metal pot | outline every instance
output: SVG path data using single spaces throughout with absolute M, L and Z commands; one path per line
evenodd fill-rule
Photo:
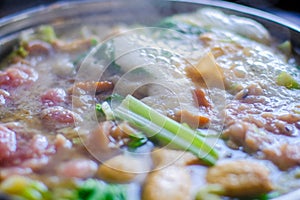
M 254 19 L 264 25 L 269 31 L 274 38 L 280 42 L 287 40 L 291 40 L 294 54 L 298 60 L 300 56 L 300 27 L 281 18 L 265 12 L 251 8 L 227 2 L 203 0 L 199 1 L 195 0 L 172 0 L 164 1 L 156 0 L 152 1 L 128 0 L 102 0 L 98 1 L 92 0 L 87 1 L 83 1 L 61 2 L 41 7 L 34 8 L 23 12 L 0 19 L 0 56 L 8 53 L 17 42 L 19 32 L 24 30 L 31 31 L 36 27 L 42 24 L 50 24 L 54 26 L 58 32 L 63 32 L 73 26 L 84 23 L 98 23 L 113 24 L 122 22 L 130 24 L 137 23 L 141 23 L 146 25 L 150 25 L 162 18 L 173 14 L 194 11 L 202 7 L 212 7 L 220 9 L 225 13 L 238 15 Z M 298 200 L 300 195 L 300 189 L 273 200 Z

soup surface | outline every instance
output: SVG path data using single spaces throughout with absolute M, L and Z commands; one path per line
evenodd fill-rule
M 138 24 L 131 25 L 117 24 L 112 26 L 87 24 L 60 33 L 47 24 L 33 30 L 20 33 L 19 45 L 1 62 L 0 81 L 0 189 L 4 199 L 72 199 L 102 200 L 141 199 L 145 200 L 168 199 L 272 199 L 300 188 L 300 75 L 299 66 L 292 54 L 291 42 L 277 42 L 262 25 L 250 19 L 227 14 L 211 8 L 204 8 L 192 13 L 179 14 L 163 19 L 149 28 Z

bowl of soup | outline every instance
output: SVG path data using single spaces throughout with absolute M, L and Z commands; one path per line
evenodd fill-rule
M 71 199 L 106 200 L 135 199 L 151 200 L 162 199 L 221 199 L 297 199 L 299 195 L 300 179 L 300 100 L 299 27 L 280 18 L 261 11 L 230 3 L 210 1 L 131 1 L 118 1 L 85 1 L 63 2 L 41 7 L 3 18 L 0 22 L 1 59 L 0 80 L 0 192 L 2 199 Z

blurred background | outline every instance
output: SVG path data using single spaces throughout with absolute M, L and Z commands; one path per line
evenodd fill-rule
M 227 1 L 244 5 L 251 7 L 257 8 L 274 14 L 287 19 L 290 21 L 300 25 L 300 8 L 297 3 L 300 1 L 292 0 L 227 0 Z
M 260 9 L 274 14 L 284 18 L 299 25 L 300 25 L 300 8 L 297 3 L 300 1 L 292 0 L 227 0 L 227 1 L 252 7 Z M 23 10 L 38 6 L 50 4 L 56 2 L 63 0 L 0 0 L 0 18 Z M 215 0 L 213 1 L 219 1 Z

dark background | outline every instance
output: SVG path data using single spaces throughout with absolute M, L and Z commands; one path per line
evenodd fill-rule
M 298 0 L 226 0 L 228 1 L 248 6 L 260 9 L 277 15 L 287 19 L 292 22 L 296 23 L 300 25 L 300 6 L 297 5 Z M 0 18 L 17 12 L 37 6 L 50 4 L 55 2 L 62 1 L 60 0 L 0 0 Z
M 256 8 L 272 13 L 288 20 L 299 25 L 300 25 L 300 10 L 299 1 L 295 0 L 227 0 L 227 1 L 244 5 Z

